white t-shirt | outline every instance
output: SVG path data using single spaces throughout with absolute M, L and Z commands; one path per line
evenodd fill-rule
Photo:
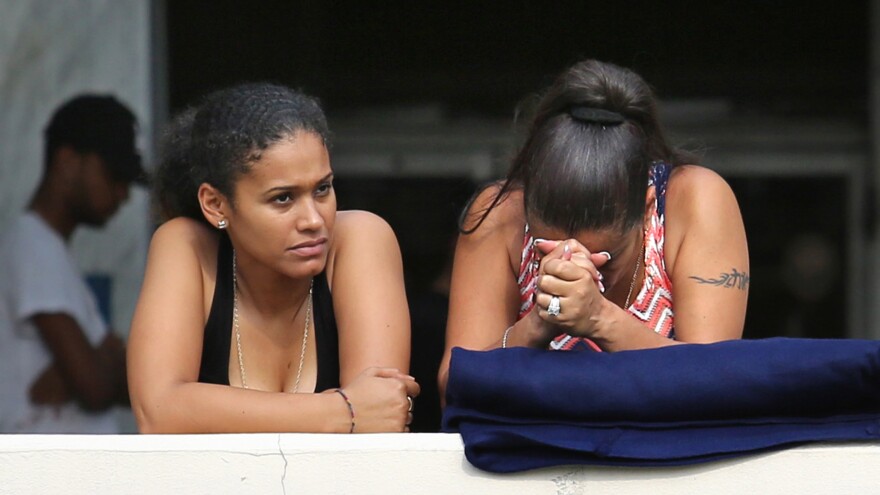
M 94 295 L 84 281 L 62 237 L 33 212 L 28 212 L 15 219 L 5 232 L 0 233 L 0 433 L 119 433 L 119 425 L 112 409 L 96 413 L 83 410 L 74 401 L 60 407 L 32 405 L 29 399 L 29 389 L 37 377 L 52 361 L 51 353 L 43 342 L 31 318 L 40 313 L 64 313 L 73 318 L 82 329 L 91 345 L 96 346 L 106 337 L 107 327 L 100 314 Z

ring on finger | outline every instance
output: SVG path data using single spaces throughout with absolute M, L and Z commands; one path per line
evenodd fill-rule
M 553 316 L 559 316 L 561 312 L 561 305 L 560 300 L 558 296 L 552 296 L 548 305 L 547 310 L 548 315 Z
M 408 403 L 408 412 L 412 412 L 414 403 L 412 397 L 408 396 L 406 396 Z

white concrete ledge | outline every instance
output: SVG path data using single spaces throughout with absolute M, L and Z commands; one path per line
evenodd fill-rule
M 316 434 L 246 434 L 238 435 L 125 435 L 103 436 L 75 435 L 0 435 L 0 493 L 75 493 L 298 494 L 417 494 L 421 493 L 530 494 L 709 494 L 783 494 L 880 493 L 880 443 L 819 444 L 702 465 L 670 468 L 619 468 L 568 466 L 509 475 L 495 475 L 476 470 L 466 461 L 459 435 L 445 434 L 320 435 Z

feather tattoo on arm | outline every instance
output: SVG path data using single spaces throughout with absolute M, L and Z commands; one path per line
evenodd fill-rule
M 733 288 L 741 290 L 745 290 L 748 288 L 750 281 L 750 277 L 747 273 L 738 271 L 736 268 L 732 268 L 730 272 L 723 272 L 716 278 L 705 278 L 694 276 L 690 276 L 689 278 L 697 281 L 698 283 L 712 285 L 727 288 Z

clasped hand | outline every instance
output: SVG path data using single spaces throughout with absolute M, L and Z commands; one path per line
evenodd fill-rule
M 611 257 L 606 253 L 592 253 L 576 240 L 571 239 L 563 241 L 536 240 L 536 247 L 543 255 L 540 263 L 535 302 L 539 317 L 548 324 L 554 327 L 557 334 L 561 332 L 580 337 L 590 337 L 594 332 L 598 321 L 597 317 L 609 302 L 604 296 L 603 278 L 599 270 Z M 553 296 L 558 297 L 559 312 L 555 315 L 548 312 Z
M 353 432 L 361 433 L 380 432 L 396 432 L 409 431 L 409 425 L 412 421 L 412 399 L 419 395 L 420 388 L 413 377 L 393 368 L 371 367 L 362 372 L 343 388 L 353 407 L 353 420 L 356 424 Z M 333 393 L 332 389 L 325 393 Z

